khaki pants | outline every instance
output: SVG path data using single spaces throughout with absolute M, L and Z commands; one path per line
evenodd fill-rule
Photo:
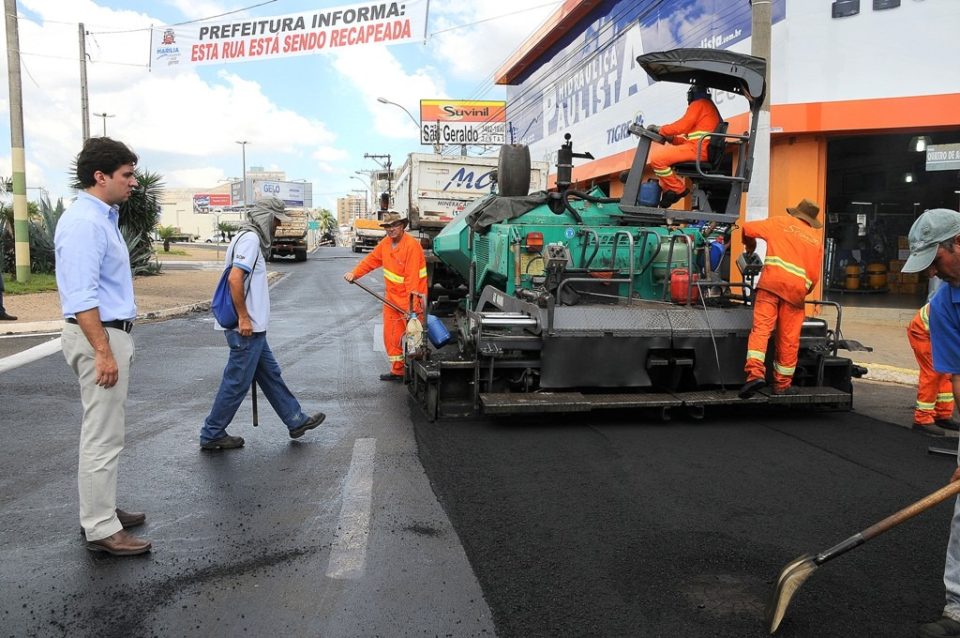
M 78 476 L 80 521 L 88 541 L 103 539 L 123 529 L 116 515 L 116 493 L 119 456 L 124 444 L 125 426 L 125 404 L 129 386 L 130 365 L 134 357 L 134 344 L 130 335 L 118 329 L 106 328 L 111 348 L 118 367 L 119 375 L 117 384 L 110 389 L 96 385 L 96 376 L 94 350 L 78 325 L 65 324 L 62 336 L 62 348 L 66 360 L 77 376 L 80 384 L 83 413 L 80 438 Z

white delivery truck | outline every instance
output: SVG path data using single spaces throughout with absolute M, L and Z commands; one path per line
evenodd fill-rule
M 395 209 L 403 216 L 408 217 L 410 229 L 432 238 L 459 212 L 471 201 L 491 192 L 498 163 L 498 157 L 441 156 L 443 155 L 411 153 L 397 174 L 395 192 Z M 546 189 L 549 166 L 546 162 L 531 162 L 530 192 Z
M 411 153 L 397 174 L 394 208 L 403 216 L 409 218 L 409 228 L 425 248 L 428 274 L 428 296 L 433 314 L 449 314 L 466 292 L 466 288 L 460 276 L 447 267 L 432 254 L 432 239 L 470 202 L 490 193 L 494 185 L 499 157 L 477 157 Z M 546 162 L 531 162 L 529 192 L 546 190 L 549 166 Z

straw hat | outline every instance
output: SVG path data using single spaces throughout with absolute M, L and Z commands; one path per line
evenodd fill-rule
M 817 219 L 820 210 L 818 205 L 805 198 L 798 203 L 796 207 L 787 207 L 786 210 L 791 215 L 805 221 L 813 228 L 822 228 L 822 223 Z
M 397 223 L 402 223 L 405 227 L 408 221 L 406 218 L 399 217 L 401 216 L 395 212 L 390 212 L 385 215 L 383 219 L 380 223 L 380 226 L 386 228 L 393 225 Z

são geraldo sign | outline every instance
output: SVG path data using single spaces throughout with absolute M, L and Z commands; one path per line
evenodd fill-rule
M 268 18 L 250 18 L 228 22 L 207 22 L 153 29 L 151 47 L 151 66 L 155 69 L 181 68 L 204 64 L 238 62 L 314 54 L 330 50 L 374 44 L 396 44 L 422 39 L 425 34 L 428 0 L 407 0 L 403 2 L 373 2 Z

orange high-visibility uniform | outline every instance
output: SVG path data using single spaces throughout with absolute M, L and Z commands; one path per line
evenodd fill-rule
M 765 358 L 768 342 L 773 328 L 777 330 L 773 380 L 774 390 L 783 391 L 791 385 L 798 358 L 799 340 L 804 318 L 804 299 L 818 282 L 823 258 L 823 249 L 820 232 L 805 222 L 792 216 L 780 216 L 757 221 L 745 222 L 742 227 L 744 245 L 753 249 L 758 238 L 766 241 L 767 253 L 757 290 L 753 319 L 753 325 L 748 341 L 745 369 L 748 381 L 764 379 L 766 371 Z
M 680 193 L 685 189 L 685 181 L 673 171 L 672 166 L 677 163 L 695 161 L 697 157 L 697 149 L 698 141 L 705 136 L 714 132 L 720 122 L 719 112 L 710 99 L 702 98 L 693 101 L 688 107 L 683 116 L 677 121 L 660 127 L 660 134 L 668 137 L 672 136 L 672 143 L 667 145 L 652 145 L 647 162 L 659 180 L 659 184 L 662 190 Z M 702 143 L 700 160 L 707 160 L 709 138 Z
M 938 420 L 951 420 L 954 408 L 954 397 L 952 389 L 952 375 L 935 372 L 933 365 L 929 321 L 929 302 L 920 309 L 909 324 L 907 331 L 909 341 L 920 369 L 916 405 L 914 415 L 914 424 L 929 425 Z
M 386 292 L 385 297 L 388 301 L 405 310 L 410 307 L 410 293 L 427 294 L 427 271 L 424 253 L 418 241 L 407 233 L 403 233 L 395 245 L 389 237 L 384 238 L 351 272 L 356 279 L 379 267 L 383 268 Z M 407 316 L 384 304 L 383 309 L 383 327 L 384 344 L 393 374 L 402 375 L 404 370 L 402 343 L 406 328 Z M 415 298 L 413 310 L 422 316 L 424 310 L 420 298 Z

